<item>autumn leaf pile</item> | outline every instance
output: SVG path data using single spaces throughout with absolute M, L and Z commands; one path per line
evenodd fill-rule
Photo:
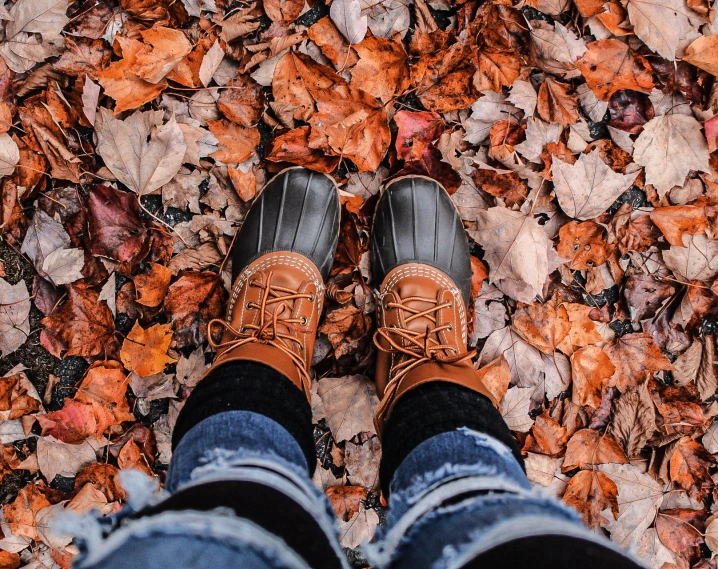
M 259 189 L 280 169 L 295 164 L 332 175 L 339 184 L 343 211 L 340 241 L 314 359 L 313 405 L 319 464 L 315 481 L 329 496 L 340 519 L 343 546 L 353 549 L 372 535 L 381 515 L 377 473 L 381 450 L 371 419 L 378 403 L 371 379 L 375 304 L 367 249 L 380 184 L 402 174 L 435 177 L 451 193 L 472 244 L 471 345 L 477 348 L 476 368 L 496 397 L 524 453 L 529 477 L 575 507 L 591 527 L 639 554 L 652 568 L 715 568 L 711 553 L 718 550 L 716 352 L 718 273 L 718 18 L 708 0 L 332 0 L 107 0 L 9 0 L 0 10 L 0 374 L 0 499 L 0 568 L 68 568 L 75 550 L 69 538 L 56 533 L 49 522 L 62 510 L 116 512 L 125 498 L 117 471 L 134 467 L 163 481 L 171 454 L 170 434 L 180 408 L 212 359 L 206 323 L 223 315 L 231 273 L 231 241 Z

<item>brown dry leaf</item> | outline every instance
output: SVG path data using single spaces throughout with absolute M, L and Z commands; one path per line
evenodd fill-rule
M 30 333 L 30 325 L 29 318 L 31 306 L 29 293 L 25 282 L 21 280 L 16 285 L 11 285 L 4 279 L 0 277 L 0 356 L 5 357 L 19 348 L 26 342 Z
M 477 370 L 477 377 L 481 382 L 490 392 L 494 397 L 496 401 L 501 401 L 506 393 L 511 380 L 511 374 L 509 365 L 503 354 Z
M 621 194 L 631 187 L 638 174 L 620 174 L 613 171 L 602 159 L 599 150 L 595 149 L 587 154 L 582 154 L 574 164 L 566 163 L 553 156 L 551 169 L 556 193 L 561 208 L 571 217 L 583 220 L 593 219 L 602 213 L 612 205 Z
M 141 78 L 153 84 L 158 84 L 192 49 L 192 45 L 181 30 L 167 28 L 160 26 L 156 26 L 150 29 L 140 32 L 146 45 L 142 51 L 136 54 L 135 73 Z
M 514 328 L 525 337 L 528 342 L 546 354 L 551 354 L 556 351 L 558 345 L 562 342 L 569 332 L 570 326 L 567 310 L 554 299 L 544 304 L 536 304 L 519 309 L 515 312 L 513 320 Z
M 340 544 L 345 548 L 354 549 L 363 543 L 367 543 L 371 541 L 379 524 L 379 518 L 375 510 L 365 508 L 364 504 L 361 504 L 358 512 L 347 521 L 339 521 Z
M 683 247 L 683 242 L 682 236 L 687 233 L 693 235 L 702 233 L 708 228 L 708 223 L 707 208 L 688 204 L 690 205 L 683 205 L 654 208 L 650 213 L 650 219 L 661 231 L 668 242 L 672 245 Z
M 674 186 L 683 186 L 687 175 L 692 170 L 709 172 L 707 141 L 702 132 L 700 123 L 693 117 L 680 114 L 666 114 L 654 118 L 647 123 L 635 143 L 633 157 L 636 163 L 645 167 L 646 183 L 652 184 L 662 197 Z
M 212 272 L 196 271 L 185 271 L 169 288 L 167 296 L 164 301 L 164 309 L 171 320 L 176 346 L 180 348 L 199 345 L 207 340 L 207 327 L 210 320 L 221 317 L 224 313 L 227 293 L 218 275 Z
M 29 484 L 21 488 L 14 500 L 3 507 L 3 512 L 5 520 L 10 530 L 14 536 L 23 537 L 27 537 L 31 539 L 38 540 L 36 516 L 41 509 L 50 505 L 50 503 L 40 489 L 38 485 L 33 484 Z
M 373 490 L 378 489 L 379 485 L 379 469 L 382 451 L 381 445 L 378 437 L 373 437 L 359 446 L 348 440 L 345 447 L 345 463 L 346 473 L 351 483 Z
M 522 60 L 519 54 L 514 52 L 506 52 L 484 49 L 479 52 L 478 57 L 478 67 L 473 79 L 474 88 L 478 91 L 494 90 L 492 91 L 500 92 L 503 87 L 511 87 L 519 77 L 520 73 Z
M 587 51 L 576 65 L 586 79 L 589 86 L 600 100 L 608 101 L 615 92 L 624 89 L 630 89 L 636 91 L 651 92 L 653 87 L 652 70 L 647 60 L 634 52 L 624 43 L 615 39 L 606 39 L 587 44 Z
M 164 370 L 166 365 L 175 361 L 166 354 L 172 339 L 171 324 L 156 324 L 146 329 L 142 328 L 136 321 L 134 325 L 122 344 L 121 357 L 122 363 L 127 369 L 136 373 L 141 377 L 145 377 L 159 373 Z
M 362 311 L 354 305 L 350 304 L 328 313 L 318 331 L 326 335 L 334 350 L 335 357 L 339 358 L 355 349 L 361 342 L 365 341 L 371 326 L 371 319 Z
M 702 501 L 714 485 L 709 470 L 716 464 L 716 459 L 698 442 L 684 437 L 676 447 L 670 459 L 669 466 L 670 479 L 684 489 L 695 500 Z
M 345 85 L 344 80 L 328 67 L 318 64 L 308 56 L 298 52 L 289 52 L 280 59 L 275 68 L 272 83 L 272 93 L 276 103 L 291 112 L 294 119 L 308 121 L 315 112 L 315 101 L 321 92 L 332 89 L 335 85 Z
M 150 270 L 135 277 L 134 282 L 137 295 L 135 301 L 140 304 L 150 307 L 155 307 L 160 305 L 165 298 L 172 276 L 172 271 L 161 265 L 154 263 L 149 263 Z
M 568 442 L 565 459 L 562 468 L 562 472 L 568 472 L 576 468 L 585 469 L 592 466 L 606 464 L 626 464 L 628 461 L 621 447 L 611 435 L 603 434 L 591 429 L 582 429 L 574 434 Z
M 227 119 L 244 127 L 255 127 L 260 120 L 265 107 L 265 98 L 261 87 L 250 77 L 243 75 L 238 75 L 233 78 L 231 82 L 227 84 L 217 100 L 217 108 Z
M 699 510 L 683 509 L 667 509 L 658 513 L 655 529 L 660 541 L 670 550 L 692 563 L 696 562 L 701 556 L 700 548 L 704 540 L 702 532 L 705 528 L 704 522 L 704 512 Z
M 587 405 L 595 409 L 599 408 L 602 398 L 602 394 L 610 377 L 615 373 L 615 367 L 603 349 L 593 345 L 589 345 L 574 352 L 571 358 L 573 385 L 572 401 L 579 405 Z
M 383 38 L 369 37 L 353 47 L 360 58 L 351 71 L 351 85 L 360 89 L 387 103 L 397 96 L 401 95 L 408 86 L 409 76 L 407 64 L 407 56 L 401 44 L 392 40 Z
M 690 382 L 694 382 L 700 394 L 701 400 L 705 401 L 714 395 L 718 386 L 715 369 L 715 344 L 713 335 L 706 335 L 699 339 L 696 339 L 686 352 L 677 358 L 673 365 L 675 369 L 673 373 L 674 379 L 677 385 L 685 385 Z
M 715 76 L 718 76 L 718 35 L 708 35 L 697 38 L 689 45 L 684 54 L 683 60 Z
M 219 142 L 220 150 L 214 152 L 211 156 L 216 159 L 226 163 L 232 163 L 236 164 L 244 162 L 250 158 L 255 152 L 260 140 L 259 131 L 255 128 L 243 128 L 227 121 L 223 120 L 217 121 L 208 121 L 209 129 Z
M 68 298 L 60 308 L 55 310 L 51 315 L 42 320 L 42 324 L 48 328 L 44 331 L 52 334 L 54 338 L 62 344 L 63 349 L 67 349 L 67 356 L 74 355 L 84 357 L 89 357 L 104 353 L 115 331 L 114 323 L 111 312 L 104 303 L 99 303 L 99 294 L 91 289 L 80 285 L 68 285 Z
M 546 411 L 535 419 L 533 428 L 531 432 L 536 443 L 543 453 L 552 456 L 557 456 L 563 453 L 568 439 L 567 427 L 559 425 Z
M 593 221 L 587 221 L 580 223 L 571 221 L 560 228 L 559 235 L 560 240 L 557 249 L 558 255 L 569 260 L 568 267 L 573 270 L 584 270 L 602 265 L 608 258 L 615 247 L 611 244 L 607 243 L 604 228 Z
M 359 511 L 360 505 L 367 497 L 367 489 L 359 486 L 336 486 L 328 488 L 325 492 L 336 515 L 341 521 L 347 521 Z
M 557 123 L 563 125 L 574 124 L 578 119 L 578 104 L 575 98 L 568 94 L 569 86 L 558 82 L 548 77 L 539 87 L 537 106 L 537 110 L 540 117 L 545 121 L 551 123 Z
M 673 366 L 666 356 L 662 354 L 660 349 L 646 333 L 635 333 L 623 336 L 614 340 L 606 347 L 605 351 L 615 367 L 615 371 L 608 384 L 617 387 L 622 393 L 633 387 L 640 385 L 655 371 L 672 370 Z
M 90 405 L 95 415 L 97 426 L 97 432 L 95 436 L 99 439 L 109 426 L 136 419 L 130 411 L 126 396 L 126 390 L 129 381 L 118 362 L 110 360 L 105 362 L 97 362 L 90 367 L 78 388 L 75 402 Z
M 117 41 L 121 47 L 123 59 L 112 63 L 97 74 L 98 81 L 105 91 L 105 93 L 116 101 L 115 114 L 139 107 L 157 97 L 169 85 L 164 81 L 152 83 L 141 78 L 136 72 L 138 68 L 138 56 L 147 48 L 144 44 L 136 40 L 117 36 Z
M 619 516 L 618 500 L 618 490 L 616 485 L 607 475 L 597 471 L 585 470 L 575 475 L 570 481 L 563 497 L 564 502 L 573 507 L 581 514 L 586 524 L 590 527 L 596 527 L 602 518 L 601 513 L 606 509 L 610 509 L 615 518 Z
M 84 468 L 77 476 L 75 482 L 76 487 L 82 487 L 89 483 L 104 494 L 108 502 L 112 502 L 125 500 L 126 495 L 124 490 L 119 482 L 118 476 L 119 470 L 114 466 L 110 464 L 100 463 L 93 463 Z
M 318 394 L 322 401 L 327 423 L 335 440 L 339 443 L 349 439 L 362 432 L 374 433 L 374 414 L 379 404 L 374 383 L 362 375 L 352 375 L 344 377 L 328 378 L 322 378 L 318 385 Z
M 65 477 L 73 477 L 86 466 L 96 461 L 96 456 L 93 447 L 86 441 L 79 444 L 68 444 L 55 439 L 51 436 L 39 438 L 37 444 L 37 460 L 40 471 L 49 483 L 58 475 Z
M 117 457 L 118 465 L 121 469 L 134 469 L 139 470 L 150 476 L 153 474 L 146 458 L 133 438 L 130 438 L 121 449 Z
M 643 384 L 637 388 L 629 390 L 616 399 L 614 399 L 612 420 L 607 430 L 623 447 L 628 457 L 632 458 L 638 456 L 648 441 L 653 435 L 656 429 L 655 411 L 653 402 L 648 392 L 647 384 Z
M 274 162 L 287 162 L 305 167 L 320 172 L 329 173 L 336 169 L 340 161 L 339 157 L 327 156 L 325 152 L 318 150 L 309 147 L 309 139 L 310 127 L 304 126 L 290 131 L 273 139 L 271 145 L 267 160 Z
M 164 124 L 162 111 L 136 112 L 124 120 L 113 119 L 112 113 L 101 107 L 95 125 L 98 138 L 97 150 L 112 173 L 124 184 L 139 195 L 149 194 L 171 180 L 179 170 L 182 163 L 186 147 L 182 133 L 174 117 Z
M 490 282 L 497 283 L 503 280 L 515 281 L 528 287 L 518 300 L 529 303 L 533 301 L 534 296 L 542 292 L 543 285 L 549 273 L 549 253 L 552 249 L 552 245 L 543 229 L 533 217 L 502 207 L 494 207 L 484 211 L 480 211 L 477 217 L 477 224 L 480 229 L 474 233 L 475 239 L 483 246 L 486 253 L 485 259 L 490 268 Z
M 678 278 L 684 282 L 697 281 L 709 282 L 718 275 L 718 241 L 711 240 L 702 233 L 697 235 L 683 234 L 683 246 L 672 246 L 661 253 L 666 267 L 674 272 Z
M 657 512 L 663 501 L 664 495 L 662 488 L 656 480 L 632 464 L 602 464 L 597 468 L 606 475 L 617 485 L 619 514 L 615 521 L 604 525 L 611 534 L 611 540 L 621 547 L 627 548 L 640 542 L 645 532 L 652 524 Z

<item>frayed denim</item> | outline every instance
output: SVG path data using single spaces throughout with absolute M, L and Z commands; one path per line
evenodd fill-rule
M 181 440 L 173 455 L 164 492 L 155 492 L 155 483 L 130 471 L 121 473 L 128 495 L 128 506 L 119 514 L 110 518 L 63 518 L 63 530 L 77 536 L 81 552 L 73 566 L 77 569 L 162 569 L 235 568 L 280 569 L 307 569 L 307 562 L 284 542 L 287 536 L 274 535 L 226 507 L 206 511 L 160 511 L 168 495 L 218 481 L 246 481 L 263 484 L 291 498 L 316 520 L 345 567 L 333 513 L 325 496 L 309 480 L 306 460 L 298 444 L 281 425 L 261 415 L 245 411 L 222 412 L 198 423 Z M 494 547 L 526 537 L 556 535 L 579 538 L 608 550 L 618 551 L 608 540 L 585 529 L 576 513 L 542 490 L 533 489 L 509 448 L 488 435 L 466 428 L 434 436 L 412 450 L 393 475 L 387 521 L 372 544 L 365 544 L 364 551 L 375 569 L 457 569 Z M 141 512 L 149 506 L 162 513 L 142 516 Z

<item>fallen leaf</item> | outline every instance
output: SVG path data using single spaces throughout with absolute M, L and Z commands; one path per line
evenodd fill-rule
M 663 251 L 662 255 L 666 267 L 671 270 L 681 279 L 685 281 L 704 281 L 708 282 L 718 276 L 718 241 L 713 241 L 701 233 L 695 235 L 683 234 L 683 246 L 672 246 L 667 250 Z
M 632 185 L 636 178 L 637 174 L 618 174 L 606 165 L 601 158 L 598 150 L 594 150 L 587 154 L 582 154 L 575 164 L 566 163 L 553 156 L 551 168 L 557 196 L 562 209 L 571 217 L 583 220 L 593 219 L 610 207 L 616 199 Z
M 688 350 L 678 357 L 674 363 L 674 379 L 677 385 L 685 385 L 690 382 L 694 382 L 704 402 L 715 394 L 718 383 L 716 376 L 714 359 L 715 347 L 713 336 L 707 335 L 700 339 L 696 339 Z
M 532 397 L 535 391 L 534 387 L 522 387 L 514 386 L 507 391 L 502 401 L 500 410 L 503 418 L 507 425 L 512 431 L 523 432 L 528 432 L 534 423 L 534 419 L 529 414 Z
M 591 466 L 607 464 L 626 464 L 628 461 L 622 449 L 613 437 L 608 434 L 603 434 L 591 429 L 582 429 L 574 434 L 568 441 L 565 458 L 562 468 L 562 472 L 568 472 L 576 468 L 584 469 Z
M 579 405 L 587 405 L 595 409 L 599 408 L 604 390 L 610 377 L 614 374 L 615 368 L 607 354 L 599 346 L 589 345 L 575 351 L 571 357 L 571 365 L 573 381 L 573 388 L 572 401 Z
M 0 177 L 11 175 L 14 171 L 16 166 L 20 160 L 20 152 L 17 143 L 6 133 L 2 133 L 0 136 Z
M 534 296 L 541 293 L 545 281 L 549 273 L 549 251 L 553 250 L 546 234 L 534 218 L 502 207 L 494 207 L 478 213 L 477 220 L 479 230 L 475 232 L 475 238 L 484 248 L 486 261 L 490 268 L 490 282 L 495 283 L 508 278 L 530 286 L 531 293 L 524 297 L 524 302 L 531 302 Z M 524 261 L 530 258 L 531 263 Z
M 257 128 L 243 128 L 227 121 L 222 120 L 218 121 L 208 121 L 209 129 L 219 142 L 220 149 L 210 156 L 225 163 L 241 163 L 249 159 L 255 153 L 256 148 L 260 141 L 260 136 Z
M 29 293 L 23 279 L 14 285 L 10 285 L 6 280 L 0 278 L 0 355 L 6 357 L 23 345 L 30 335 L 30 325 L 29 318 L 31 306 Z
M 683 60 L 715 76 L 718 76 L 718 58 L 716 54 L 718 50 L 718 35 L 707 35 L 696 39 L 687 47 L 683 56 Z
M 375 430 L 373 421 L 374 415 L 379 403 L 376 393 L 374 383 L 361 375 L 352 375 L 344 377 L 328 378 L 322 378 L 319 382 L 318 393 L 324 405 L 327 423 L 336 442 L 341 442 L 350 439 L 356 435 L 363 432 L 373 433 Z
M 166 295 L 172 276 L 172 272 L 164 266 L 154 263 L 149 263 L 150 271 L 137 275 L 134 279 L 135 288 L 137 293 L 136 302 L 145 306 L 151 307 L 155 307 L 162 303 Z
M 150 29 L 141 32 L 142 38 L 146 45 L 144 50 L 138 53 L 134 67 L 138 76 L 152 84 L 157 84 L 169 73 L 173 70 L 178 63 L 192 50 L 192 45 L 181 30 L 159 26 L 155 26 Z
M 607 242 L 604 228 L 592 221 L 586 221 L 581 223 L 570 222 L 562 226 L 559 232 L 560 241 L 557 247 L 557 255 L 569 260 L 568 267 L 573 270 L 584 270 L 600 266 L 607 260 L 615 247 Z
M 95 128 L 98 136 L 97 150 L 104 160 L 106 165 L 118 179 L 130 189 L 140 195 L 148 194 L 159 188 L 171 180 L 180 168 L 186 148 L 182 133 L 173 116 L 167 123 L 163 123 L 163 113 L 159 111 L 136 112 L 124 120 L 116 120 L 106 109 L 102 108 L 96 118 Z
M 172 339 L 171 324 L 156 324 L 146 329 L 142 328 L 136 321 L 134 325 L 122 344 L 121 357 L 122 363 L 127 369 L 136 373 L 141 377 L 145 377 L 159 373 L 164 370 L 166 365 L 175 361 L 166 354 Z
M 205 53 L 198 71 L 198 76 L 202 84 L 207 87 L 211 81 L 215 73 L 219 67 L 225 55 L 225 53 L 217 38 L 212 45 L 209 50 Z
M 338 519 L 345 522 L 357 514 L 359 511 L 361 503 L 367 498 L 367 489 L 359 486 L 335 486 L 327 488 L 325 492 L 334 511 Z
M 361 4 L 359 0 L 337 0 L 331 4 L 329 13 L 332 20 L 338 29 L 344 36 L 350 44 L 358 44 L 363 40 L 366 34 L 368 26 L 367 16 L 361 14 Z
M 702 512 L 688 509 L 667 509 L 658 513 L 655 527 L 657 535 L 662 543 L 670 550 L 692 563 L 698 560 L 702 556 L 700 547 L 704 541 L 702 533 L 704 528 Z
M 568 94 L 568 86 L 547 77 L 539 89 L 537 103 L 537 110 L 539 115 L 544 121 L 566 125 L 574 123 L 578 120 L 578 105 L 576 100 L 572 96 Z
M 606 475 L 617 485 L 619 514 L 615 521 L 604 525 L 611 534 L 611 540 L 615 542 L 620 546 L 626 548 L 639 543 L 645 532 L 652 523 L 663 500 L 663 492 L 660 485 L 649 475 L 640 471 L 638 467 L 631 464 L 602 464 L 597 468 Z
M 713 485 L 709 469 L 715 465 L 716 460 L 699 442 L 688 439 L 684 437 L 676 447 L 670 459 L 669 466 L 670 479 L 688 492 L 690 496 L 696 500 L 702 501 L 711 489 Z
M 536 304 L 517 310 L 514 316 L 513 322 L 514 328 L 526 338 L 529 343 L 546 354 L 552 354 L 567 335 L 570 329 L 568 314 L 565 308 L 553 299 L 544 304 Z
M 623 447 L 628 457 L 635 457 L 639 455 L 648 441 L 653 435 L 656 429 L 655 411 L 653 403 L 648 392 L 647 385 L 643 384 L 637 388 L 628 391 L 614 400 L 612 420 L 607 430 Z
M 67 347 L 67 356 L 73 356 L 90 357 L 104 352 L 113 336 L 115 329 L 112 315 L 106 305 L 99 303 L 98 293 L 87 287 L 78 285 L 69 285 L 68 290 L 68 297 L 62 306 L 47 317 L 41 321 L 53 335 Z
M 95 451 L 89 443 L 71 444 L 64 443 L 55 439 L 51 436 L 38 438 L 37 447 L 37 453 L 39 468 L 44 477 L 50 482 L 58 475 L 66 477 L 73 477 L 85 466 L 96 461 Z
M 597 526 L 602 517 L 601 513 L 606 509 L 610 509 L 614 516 L 618 518 L 619 512 L 617 499 L 618 493 L 617 485 L 606 475 L 600 472 L 589 470 L 584 470 L 575 475 L 570 481 L 563 497 L 564 502 L 573 507 L 581 514 L 586 524 L 590 527 Z
M 643 131 L 635 142 L 633 158 L 636 163 L 645 167 L 646 182 L 655 186 L 661 196 L 675 186 L 683 186 L 687 175 L 692 170 L 705 172 L 709 171 L 707 142 L 701 131 L 700 123 L 691 116 L 679 114 L 667 114 L 654 118 L 645 124 Z
M 373 437 L 359 446 L 349 441 L 345 444 L 345 466 L 347 475 L 351 483 L 372 490 L 379 488 L 379 468 L 382 452 L 380 443 L 378 437 Z
M 643 333 L 625 335 L 612 341 L 604 350 L 615 367 L 615 371 L 608 384 L 617 387 L 622 393 L 644 382 L 650 374 L 656 371 L 667 370 L 672 370 L 673 367 L 667 357 L 661 353 L 660 349 L 649 336 Z
M 38 512 L 42 509 L 50 505 L 50 503 L 40 490 L 39 486 L 31 483 L 20 489 L 14 500 L 3 507 L 4 518 L 8 528 L 14 536 L 21 537 L 27 537 L 35 540 L 39 539 L 36 517 Z
M 617 91 L 624 89 L 629 89 L 637 91 L 651 92 L 654 85 L 652 77 L 652 70 L 647 60 L 634 52 L 624 43 L 615 39 L 603 39 L 586 45 L 587 51 L 576 65 L 586 79 L 588 85 L 600 100 L 607 101 Z
M 227 293 L 219 276 L 211 272 L 187 271 L 182 274 L 178 280 L 171 284 L 164 302 L 164 309 L 170 318 L 174 335 L 174 340 L 178 348 L 200 345 L 207 340 L 207 326 L 210 320 L 221 317 L 224 312 Z
M 366 509 L 364 505 L 361 505 L 358 512 L 353 515 L 348 521 L 339 521 L 340 544 L 345 548 L 354 549 L 363 543 L 368 543 L 374 535 L 379 524 L 379 518 L 375 511 L 371 509 Z

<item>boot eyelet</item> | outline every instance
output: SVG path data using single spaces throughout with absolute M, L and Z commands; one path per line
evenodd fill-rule
M 453 307 L 453 302 L 451 301 L 449 301 L 447 308 L 450 309 L 454 308 Z
M 306 316 L 301 316 L 300 320 L 300 324 L 303 326 L 305 326 L 308 324 L 308 320 Z
M 252 302 L 250 301 L 248 301 L 245 306 L 245 307 L 247 310 L 251 310 L 252 308 Z
M 308 299 L 309 302 L 312 303 L 314 302 L 315 297 L 313 293 L 311 293 Z
M 449 324 L 449 326 L 447 330 L 450 332 L 453 331 L 453 325 Z

